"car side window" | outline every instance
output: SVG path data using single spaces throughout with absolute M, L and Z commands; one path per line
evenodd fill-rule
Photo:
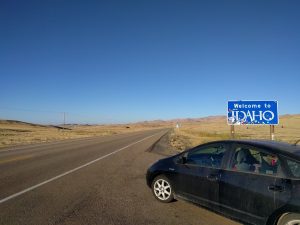
M 233 170 L 239 171 L 250 172 L 269 175 L 276 175 L 278 170 L 279 164 L 278 157 L 274 155 L 263 153 L 265 152 L 250 147 L 240 146 L 239 146 L 235 148 L 235 150 L 234 159 L 231 166 Z
M 300 178 L 300 163 L 292 160 L 287 160 L 287 164 L 293 176 L 297 178 Z
M 225 146 L 221 144 L 217 144 L 213 145 L 205 146 L 197 148 L 192 151 L 188 153 L 186 160 L 186 164 L 189 164 L 202 166 L 207 167 L 220 168 L 224 154 L 226 150 Z

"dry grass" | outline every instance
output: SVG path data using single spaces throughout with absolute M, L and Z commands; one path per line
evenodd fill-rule
M 170 142 L 173 147 L 179 150 L 183 150 L 197 145 L 211 141 L 231 138 L 230 133 L 230 126 L 228 126 L 225 117 L 211 117 L 213 118 L 202 119 L 195 121 L 190 121 L 182 122 L 180 129 L 175 129 L 171 136 Z M 295 141 L 300 139 L 300 115 L 286 115 L 281 117 L 279 126 L 275 126 L 275 140 L 288 142 L 291 143 L 295 143 Z M 270 139 L 270 130 L 269 126 L 253 126 L 235 126 L 235 130 L 236 138 L 241 139 Z
M 49 126 L 43 126 L 10 121 L 0 120 L 0 148 L 13 145 L 37 143 L 42 142 L 48 142 L 56 140 L 60 140 L 78 138 L 97 136 L 103 136 L 152 129 L 166 127 L 174 127 L 176 120 L 167 122 L 163 121 L 144 122 L 134 124 L 112 125 L 92 125 L 94 126 L 85 125 L 67 126 L 68 130 L 65 130 Z M 183 150 L 197 145 L 203 143 L 216 140 L 226 139 L 230 139 L 230 126 L 227 125 L 225 117 L 209 117 L 207 118 L 181 121 L 181 127 L 170 134 L 170 142 L 173 147 L 178 150 Z M 285 115 L 280 118 L 280 124 L 275 127 L 275 140 L 282 141 L 293 143 L 300 138 L 300 114 L 298 115 Z M 236 138 L 255 139 L 269 139 L 270 135 L 269 126 L 251 126 L 235 126 Z
M 28 144 L 46 142 L 57 140 L 80 138 L 98 136 L 105 136 L 109 135 L 139 131 L 158 128 L 163 127 L 163 124 L 153 123 L 143 123 L 119 125 L 83 125 L 65 126 L 69 129 L 62 129 L 57 127 L 49 126 L 45 126 L 25 123 L 13 121 L 0 120 L 0 148 L 3 147 L 24 144 Z

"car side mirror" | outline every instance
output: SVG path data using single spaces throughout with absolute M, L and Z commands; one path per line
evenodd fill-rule
M 187 161 L 187 154 L 183 154 L 179 156 L 177 162 L 177 163 L 181 164 L 185 164 Z

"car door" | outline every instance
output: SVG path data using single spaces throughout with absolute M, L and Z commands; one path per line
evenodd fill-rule
M 238 144 L 233 145 L 232 157 L 227 167 L 227 169 L 222 172 L 219 189 L 220 191 L 219 199 L 223 212 L 239 219 L 244 218 L 242 219 L 255 224 L 264 224 L 267 218 L 272 214 L 276 207 L 275 202 L 275 195 L 277 191 L 276 180 L 279 171 L 279 161 L 276 155 L 268 153 L 268 151 L 250 146 Z
M 275 192 L 275 202 L 276 208 L 281 209 L 286 207 L 291 204 L 292 205 L 293 205 L 293 201 L 298 199 L 292 198 L 292 193 L 293 193 L 295 198 L 298 193 L 300 193 L 299 189 L 300 185 L 299 186 L 300 180 L 299 181 L 300 175 L 300 163 L 293 159 L 281 156 L 282 168 L 283 173 L 278 175 L 280 175 L 276 180 L 276 182 L 274 188 L 276 189 Z M 292 207 L 291 209 L 286 209 L 293 211 Z
M 178 163 L 177 165 L 178 171 L 176 181 L 177 186 L 176 189 L 176 194 L 180 196 L 208 207 L 217 207 L 217 204 L 219 196 L 219 186 L 220 170 L 226 154 L 228 149 L 226 143 L 216 143 L 197 147 L 186 153 L 185 154 L 185 159 L 183 163 Z

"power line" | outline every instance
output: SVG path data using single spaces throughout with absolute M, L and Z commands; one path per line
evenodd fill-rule
M 87 115 L 64 111 L 45 110 L 41 109 L 20 108 L 18 107 L 0 107 L 0 111 L 6 111 L 25 112 L 38 113 L 42 113 L 59 114 L 59 116 L 64 125 L 65 123 L 66 125 L 67 117 L 69 118 L 68 120 L 69 122 L 73 121 L 73 123 L 77 123 L 77 122 L 89 124 L 87 123 L 97 123 L 97 121 L 99 121 L 99 118 L 88 116 Z M 111 120 L 114 118 L 110 118 L 106 116 L 100 116 L 102 117 L 100 120 Z

